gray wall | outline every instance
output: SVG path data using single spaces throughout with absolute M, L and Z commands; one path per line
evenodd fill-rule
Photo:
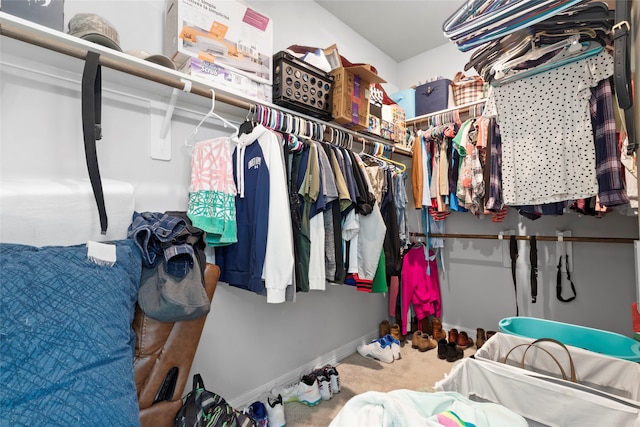
M 297 302 L 268 306 L 263 298 L 221 283 L 217 290 L 192 370 L 202 374 L 208 387 L 226 397 L 234 406 L 249 403 L 274 385 L 294 379 L 317 364 L 334 362 L 355 351 L 356 344 L 376 334 L 378 323 L 387 315 L 385 295 L 367 295 L 347 287 L 328 287 L 326 291 L 298 295 Z M 83 62 L 4 39 L 1 53 L 0 156 L 0 178 L 55 177 L 86 177 L 82 145 L 79 92 Z M 172 125 L 172 161 L 166 162 L 149 159 L 147 146 L 157 133 L 171 89 L 105 69 L 103 119 L 105 139 L 98 147 L 102 177 L 131 182 L 136 190 L 136 210 L 186 209 L 186 194 L 191 160 L 183 141 L 210 107 L 206 99 L 181 93 Z M 575 278 L 580 300 L 562 306 L 552 300 L 553 261 L 540 272 L 541 295 L 535 307 L 526 301 L 526 249 L 522 246 L 519 283 L 521 314 L 545 317 L 627 333 L 630 326 L 630 304 L 633 298 L 634 265 L 632 245 L 574 244 Z M 513 315 L 513 293 L 509 269 L 503 267 L 498 241 L 447 241 L 444 253 L 446 272 L 441 275 L 445 325 L 473 331 L 478 327 L 490 329 L 500 318 Z M 407 86 L 412 72 L 398 65 L 313 2 L 303 1 L 254 2 L 256 8 L 274 20 L 276 51 L 296 43 L 323 47 L 337 42 L 342 54 L 351 60 L 375 64 L 381 75 L 391 82 L 388 92 Z M 163 1 L 97 1 L 65 0 L 66 21 L 78 12 L 94 11 L 108 18 L 118 28 L 123 48 L 161 52 Z M 522 233 L 552 234 L 556 228 L 570 228 L 578 235 L 638 237 L 637 220 L 614 215 L 600 220 L 569 215 L 561 218 L 526 222 L 511 213 L 504 226 L 460 214 L 447 219 L 447 232 L 493 233 L 503 228 L 519 229 Z M 288 22 L 312 10 L 324 25 L 298 25 L 293 32 Z M 213 120 L 200 136 L 218 136 L 229 132 Z M 218 104 L 217 108 L 233 121 L 241 122 L 245 113 Z M 465 60 L 453 53 L 448 63 L 464 64 Z M 436 61 L 423 65 L 444 74 Z M 420 229 L 411 212 L 412 230 Z M 539 244 L 543 254 L 548 244 Z

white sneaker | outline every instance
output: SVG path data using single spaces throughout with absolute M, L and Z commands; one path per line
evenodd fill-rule
M 377 341 L 380 341 L 382 346 L 386 345 L 384 343 L 390 344 L 394 356 L 394 360 L 398 360 L 402 358 L 401 354 L 401 350 L 400 341 L 396 340 L 392 335 L 388 334 L 383 337 L 378 339 Z
M 322 374 L 316 375 L 316 377 L 318 384 L 319 389 L 322 400 L 329 400 L 333 397 L 333 393 L 331 388 L 331 384 L 329 378 Z
M 324 368 L 325 375 L 330 379 L 331 389 L 333 394 L 340 392 L 340 385 L 339 374 L 337 370 L 334 366 L 330 365 L 326 365 Z
M 284 427 L 286 426 L 284 406 L 282 396 L 279 394 L 276 398 L 272 399 L 269 396 L 267 399 L 267 403 L 265 406 L 267 410 L 268 420 L 268 427 Z
M 316 379 L 309 375 L 304 375 L 300 381 L 294 383 L 284 387 L 283 389 L 277 392 L 273 392 L 274 395 L 278 394 L 282 394 L 283 403 L 295 402 L 299 402 L 308 406 L 315 406 L 319 404 L 321 400 L 320 391 Z
M 380 342 L 375 340 L 368 344 L 362 344 L 357 347 L 358 353 L 365 357 L 374 359 L 386 363 L 392 363 L 394 360 L 394 355 L 390 345 L 382 346 Z

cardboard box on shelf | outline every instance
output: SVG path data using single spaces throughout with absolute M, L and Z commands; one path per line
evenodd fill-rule
M 215 85 L 235 93 L 261 101 L 272 103 L 272 86 L 265 83 L 261 83 L 235 71 L 223 67 L 213 63 L 196 58 L 190 58 L 187 64 L 180 71 L 211 81 Z
M 213 64 L 226 75 L 243 76 L 261 85 L 272 85 L 273 24 L 271 19 L 240 1 L 204 0 L 166 0 L 164 46 L 164 54 L 173 60 L 179 70 L 200 75 L 202 70 L 194 66 L 193 59 Z M 232 78 L 230 84 L 243 84 L 246 80 L 241 78 Z
M 369 123 L 369 109 L 370 87 L 372 83 L 385 83 L 386 81 L 373 72 L 368 64 L 346 67 L 341 67 L 334 69 L 331 73 L 334 77 L 333 100 L 333 113 L 335 121 L 345 126 L 358 130 L 367 130 Z

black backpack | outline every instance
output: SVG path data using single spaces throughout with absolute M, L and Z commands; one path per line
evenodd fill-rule
M 220 396 L 205 389 L 201 374 L 195 374 L 193 377 L 193 388 L 183 400 L 183 405 L 176 415 L 174 422 L 174 427 L 255 427 L 254 421 L 248 416 L 234 409 Z

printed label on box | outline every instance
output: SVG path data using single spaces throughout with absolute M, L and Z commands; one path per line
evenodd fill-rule
M 172 33 L 165 36 L 165 40 L 171 43 L 166 54 L 179 64 L 186 63 L 189 57 L 211 62 L 261 83 L 272 84 L 273 24 L 269 18 L 239 1 L 191 0 L 172 0 L 173 6 L 167 9 L 167 22 L 165 31 Z

